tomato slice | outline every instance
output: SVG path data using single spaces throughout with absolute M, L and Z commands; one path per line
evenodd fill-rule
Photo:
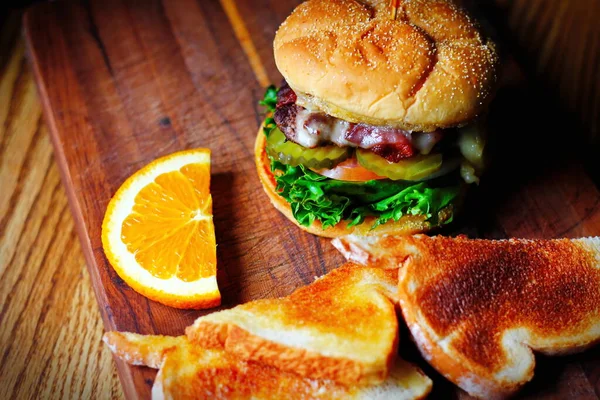
M 353 157 L 338 164 L 333 169 L 312 169 L 314 172 L 327 177 L 338 180 L 347 181 L 362 182 L 377 179 L 388 179 L 378 175 L 360 165 L 355 157 Z

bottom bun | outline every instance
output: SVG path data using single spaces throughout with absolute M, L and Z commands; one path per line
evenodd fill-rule
M 426 221 L 426 215 L 405 215 L 397 221 L 391 220 L 372 229 L 376 218 L 368 217 L 360 224 L 347 228 L 348 221 L 342 221 L 334 226 L 323 229 L 319 220 L 308 226 L 301 226 L 294 217 L 289 203 L 277 193 L 275 178 L 270 168 L 270 162 L 265 149 L 266 139 L 261 124 L 255 143 L 255 160 L 259 178 L 268 197 L 275 208 L 301 229 L 315 235 L 332 238 L 353 234 L 364 236 L 389 234 L 390 235 L 404 235 L 425 232 L 437 227 Z M 439 221 L 443 223 L 452 215 L 452 211 L 445 209 L 439 212 Z

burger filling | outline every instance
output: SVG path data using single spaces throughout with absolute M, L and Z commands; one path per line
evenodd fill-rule
M 442 138 L 442 131 L 413 133 L 398 128 L 351 123 L 328 115 L 317 110 L 309 110 L 296 104 L 297 96 L 288 85 L 284 85 L 277 93 L 277 101 L 274 116 L 275 123 L 288 140 L 307 148 L 314 148 L 326 144 L 335 144 L 342 147 L 352 147 L 366 149 L 394 163 L 413 156 L 417 153 L 428 154 L 432 149 Z
M 483 167 L 483 151 L 484 139 L 476 125 L 458 129 L 439 129 L 433 132 L 414 132 L 392 127 L 353 123 L 298 105 L 295 92 L 286 84 L 277 91 L 274 87 L 268 89 L 261 104 L 267 107 L 272 114 L 265 122 L 264 132 L 267 137 L 266 150 L 280 195 L 290 203 L 294 217 L 301 225 L 309 226 L 318 219 L 325 229 L 346 220 L 350 226 L 362 223 L 368 217 L 374 217 L 373 228 L 390 220 L 398 220 L 405 215 L 424 215 L 433 226 L 449 223 L 453 216 L 452 206 L 459 198 L 461 176 L 468 183 L 478 182 L 478 175 Z

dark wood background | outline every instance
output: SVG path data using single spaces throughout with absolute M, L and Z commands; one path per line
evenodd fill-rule
M 272 60 L 271 42 L 276 28 L 295 5 L 295 1 L 221 1 L 92 1 L 79 3 L 57 3 L 37 5 L 24 20 L 29 51 L 52 141 L 106 328 L 151 333 L 179 334 L 200 312 L 174 310 L 146 300 L 124 285 L 107 264 L 100 246 L 100 224 L 107 201 L 126 177 L 154 158 L 180 149 L 200 146 L 213 148 L 213 197 L 219 261 L 219 280 L 225 307 L 259 297 L 284 295 L 343 262 L 327 241 L 300 232 L 269 206 L 253 170 L 252 143 L 261 116 L 255 102 L 261 97 L 264 84 L 281 80 Z M 595 182 L 593 146 L 598 127 L 598 29 L 593 16 L 596 5 L 565 7 L 563 2 L 544 1 L 484 3 L 482 9 L 510 51 L 524 67 L 528 82 L 500 91 L 490 119 L 496 135 L 494 167 L 469 202 L 468 209 L 453 230 L 486 237 L 545 237 L 594 235 L 600 232 L 599 194 Z M 538 374 L 524 394 L 535 397 L 596 398 L 600 391 L 600 352 L 593 350 L 578 356 L 558 359 L 538 359 Z M 118 365 L 126 396 L 148 398 L 152 371 Z M 466 397 L 437 376 L 434 395 Z M 403 355 L 417 359 L 405 333 Z M 543 45 L 528 45 L 530 37 L 538 38 Z M 559 43 L 564 49 L 558 57 L 552 52 Z

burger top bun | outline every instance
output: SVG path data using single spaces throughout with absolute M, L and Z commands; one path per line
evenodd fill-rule
M 298 97 L 298 103 L 308 108 L 317 108 L 330 115 L 353 122 L 392 126 L 410 130 L 427 131 L 464 124 L 475 117 L 486 105 L 496 81 L 498 58 L 494 44 L 482 36 L 469 16 L 448 0 L 401 0 L 396 19 L 392 19 L 389 0 L 310 0 L 298 6 L 279 28 L 274 41 L 275 60 L 279 69 Z

